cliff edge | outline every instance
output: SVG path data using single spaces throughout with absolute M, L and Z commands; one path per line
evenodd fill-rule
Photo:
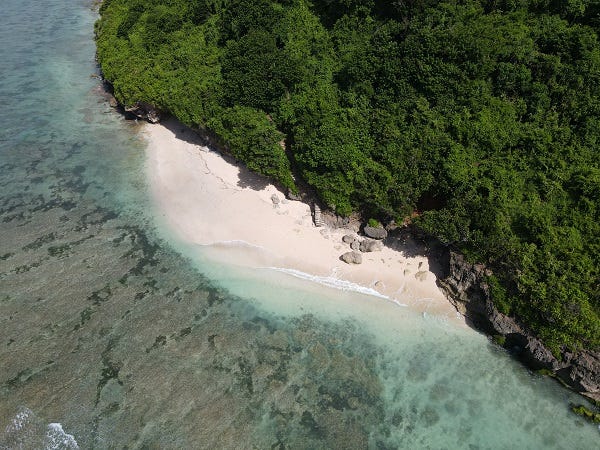
M 557 357 L 538 339 L 514 318 L 509 317 L 497 310 L 491 299 L 490 289 L 486 279 L 486 270 L 485 266 L 468 262 L 464 256 L 449 249 L 441 258 L 445 266 L 446 275 L 437 282 L 450 301 L 460 313 L 470 320 L 474 327 L 491 335 L 500 337 L 499 342 L 533 370 L 545 369 L 574 390 L 596 401 L 600 401 L 600 352 L 588 350 L 574 352 L 564 351 Z

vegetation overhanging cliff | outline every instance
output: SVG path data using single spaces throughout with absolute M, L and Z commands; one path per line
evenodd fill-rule
M 214 136 L 248 167 L 269 176 L 295 191 L 294 173 L 313 188 L 325 203 L 344 216 L 355 209 L 384 222 L 412 220 L 413 224 L 466 256 L 466 262 L 486 264 L 482 278 L 495 311 L 518 320 L 549 349 L 558 362 L 584 350 L 598 354 L 600 343 L 600 3 L 594 0 L 465 0 L 459 1 L 283 0 L 104 0 L 96 29 L 99 61 L 106 79 L 112 83 L 116 97 L 124 106 L 150 105 Z

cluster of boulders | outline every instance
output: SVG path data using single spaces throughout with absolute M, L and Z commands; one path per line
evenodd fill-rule
M 342 241 L 350 246 L 351 251 L 345 253 L 340 256 L 340 259 L 348 264 L 362 264 L 362 253 L 381 251 L 383 248 L 383 244 L 382 240 L 387 237 L 387 231 L 383 228 L 366 226 L 364 230 L 366 238 L 362 238 L 354 234 L 350 234 L 343 236 Z

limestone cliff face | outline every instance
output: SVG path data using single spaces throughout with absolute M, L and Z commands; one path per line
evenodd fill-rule
M 129 106 L 124 107 L 125 112 L 132 114 L 139 119 L 146 120 L 151 123 L 156 123 L 160 122 L 161 118 L 161 114 L 159 110 L 152 105 L 144 102 L 136 102 L 136 104 Z
M 489 286 L 486 281 L 486 270 L 483 265 L 470 263 L 460 254 L 450 251 L 445 255 L 446 277 L 439 279 L 439 284 L 451 302 L 459 312 L 469 319 L 475 327 L 489 334 L 500 335 L 505 338 L 505 347 L 515 352 L 523 362 L 533 369 L 548 369 L 573 389 L 600 401 L 600 352 L 586 350 L 574 353 L 564 352 L 559 359 L 538 339 L 516 320 L 499 312 L 492 303 Z
M 115 96 L 114 88 L 111 82 L 101 76 L 102 80 L 102 89 L 99 93 L 107 100 L 111 107 L 116 108 L 121 112 L 125 114 L 125 116 L 134 117 L 141 120 L 145 120 L 151 123 L 157 123 L 161 121 L 163 114 L 160 110 L 150 103 L 144 102 L 137 102 L 132 105 L 125 105 L 119 102 Z

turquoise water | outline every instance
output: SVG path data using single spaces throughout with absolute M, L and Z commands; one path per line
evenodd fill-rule
M 95 67 L 92 34 L 95 15 L 91 1 L 3 0 L 0 18 L 0 292 L 0 448 L 407 448 L 411 449 L 598 448 L 600 431 L 569 412 L 569 403 L 581 400 L 551 381 L 529 373 L 476 332 L 433 316 L 420 315 L 377 298 L 337 291 L 268 271 L 240 271 L 211 262 L 199 249 L 185 247 L 159 225 L 150 208 L 143 171 L 144 149 L 137 124 L 115 115 L 101 95 Z

